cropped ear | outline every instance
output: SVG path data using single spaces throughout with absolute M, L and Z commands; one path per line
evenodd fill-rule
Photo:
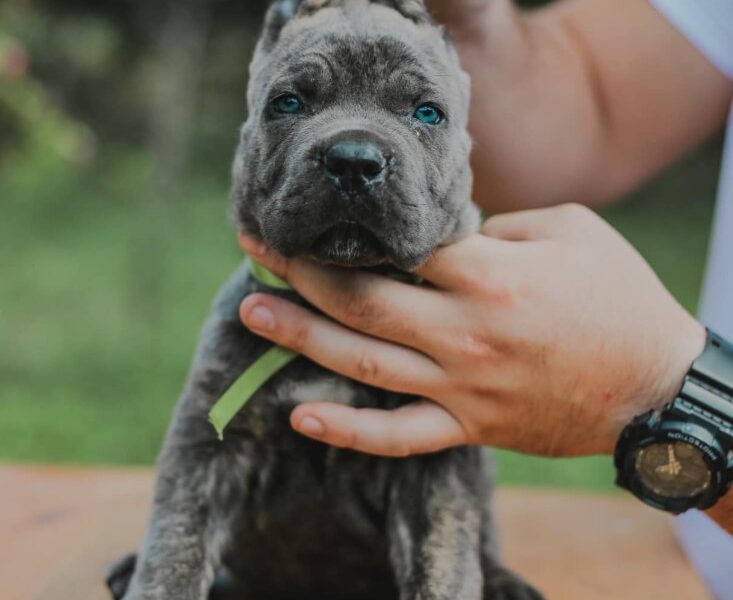
M 262 39 L 263 50 L 268 50 L 278 41 L 281 31 L 285 26 L 296 14 L 303 0 L 275 0 L 267 11 Z
M 431 15 L 424 0 L 378 0 L 379 3 L 392 7 L 405 17 L 419 24 L 428 24 L 432 22 Z
M 265 20 L 264 33 L 262 37 L 263 50 L 269 50 L 278 40 L 282 30 L 291 19 L 297 16 L 311 14 L 325 7 L 343 5 L 348 0 L 275 0 L 268 11 Z M 428 24 L 432 22 L 431 15 L 424 0 L 368 0 L 373 2 L 393 8 L 405 17 L 419 24 Z

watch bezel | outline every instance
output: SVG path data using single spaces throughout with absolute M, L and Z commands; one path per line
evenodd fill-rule
M 628 490 L 641 500 L 650 506 L 676 514 L 695 508 L 703 510 L 714 505 L 726 491 L 728 486 L 727 478 L 728 462 L 727 454 L 709 429 L 700 424 L 673 419 L 661 419 L 658 414 L 651 412 L 637 418 L 624 432 L 616 449 L 615 458 L 617 473 L 617 485 Z M 711 478 L 709 487 L 701 493 L 689 498 L 672 498 L 657 495 L 645 485 L 637 471 L 636 458 L 639 451 L 651 445 L 676 442 L 688 443 L 701 451 L 704 460 L 710 471 Z

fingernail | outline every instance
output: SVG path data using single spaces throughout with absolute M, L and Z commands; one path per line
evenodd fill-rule
M 275 319 L 271 310 L 262 305 L 256 305 L 246 316 L 246 324 L 253 329 L 264 331 L 273 331 L 275 327 Z
M 318 437 L 322 436 L 325 432 L 325 428 L 321 421 L 311 416 L 306 416 L 299 422 L 298 430 L 302 433 L 309 436 Z

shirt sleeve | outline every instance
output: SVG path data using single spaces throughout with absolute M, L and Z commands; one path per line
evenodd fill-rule
M 721 71 L 733 80 L 733 0 L 649 0 L 651 4 L 671 22 L 701 52 Z

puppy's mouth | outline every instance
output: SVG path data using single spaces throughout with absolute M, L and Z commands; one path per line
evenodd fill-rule
M 310 247 L 308 255 L 318 262 L 347 267 L 373 267 L 386 261 L 386 249 L 377 237 L 365 227 L 357 223 L 351 222 L 344 222 L 331 227 L 319 235 Z

